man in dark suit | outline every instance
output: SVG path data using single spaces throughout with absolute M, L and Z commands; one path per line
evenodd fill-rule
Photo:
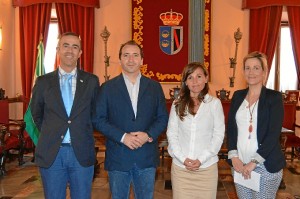
M 120 198 L 128 198 L 131 182 L 133 185 L 136 199 L 153 199 L 156 167 L 159 163 L 158 138 L 161 133 L 165 130 L 168 120 L 168 116 L 163 91 L 159 83 L 141 75 L 140 68 L 143 62 L 143 51 L 141 47 L 133 41 L 129 41 L 120 46 L 119 57 L 122 69 L 122 74 L 104 83 L 101 87 L 96 103 L 96 114 L 93 118 L 93 124 L 95 128 L 105 135 L 107 139 L 106 143 L 105 168 L 108 172 L 110 187 L 113 199 Z
M 86 199 L 91 199 L 91 188 L 94 170 L 95 156 L 93 130 L 91 118 L 93 108 L 96 94 L 99 88 L 99 81 L 97 76 L 83 71 L 77 68 L 77 61 L 82 54 L 80 37 L 74 33 L 69 32 L 62 35 L 57 46 L 57 54 L 60 59 L 60 65 L 58 69 L 45 75 L 38 77 L 33 90 L 31 105 L 31 109 L 34 121 L 41 133 L 38 142 L 35 153 L 35 162 L 39 166 L 44 188 L 45 198 L 52 199 L 61 199 L 66 198 L 66 187 L 69 182 L 71 198 Z

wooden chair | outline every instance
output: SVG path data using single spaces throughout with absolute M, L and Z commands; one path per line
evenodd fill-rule
M 5 166 L 5 162 L 7 161 L 5 161 L 7 150 L 6 152 L 5 146 L 5 142 L 7 135 L 8 131 L 7 133 L 7 128 L 4 126 L 0 124 L 0 176 L 2 176 L 6 173 Z
M 2 168 L 2 174 L 5 170 L 5 163 L 8 159 L 12 160 L 13 156 L 17 155 L 19 165 L 25 164 L 24 163 L 23 156 L 25 151 L 29 149 L 33 149 L 33 144 L 30 137 L 29 136 L 24 130 L 25 130 L 25 124 L 23 120 L 21 119 L 10 119 L 9 116 L 9 104 L 12 103 L 18 102 L 22 102 L 22 98 L 17 100 L 13 98 L 9 99 L 0 100 L 0 120 L 1 128 L 5 128 L 5 137 L 1 141 L 2 143 L 1 164 L 0 168 Z M 4 130 L 2 130 L 2 135 L 4 131 Z
M 158 146 L 160 151 L 160 155 L 162 159 L 162 164 L 164 164 L 164 159 L 166 156 L 167 149 L 168 145 L 168 140 L 166 135 L 166 131 L 165 131 L 159 136 L 158 141 Z M 166 99 L 166 105 L 168 112 L 169 114 L 170 112 L 173 101 L 173 99 Z
M 19 165 L 20 165 L 24 164 L 23 157 L 25 148 L 24 147 L 24 135 L 25 123 L 21 121 L 11 121 L 7 124 L 6 124 L 1 125 L 6 127 L 7 135 L 5 140 L 4 141 L 5 154 L 4 161 L 8 158 L 10 159 L 8 160 L 13 160 L 13 156 L 16 155 L 17 155 Z
M 229 90 L 224 90 L 224 88 L 220 89 L 222 90 L 217 90 L 216 92 L 216 96 L 221 100 L 229 100 L 230 92 Z
M 10 123 L 17 123 L 23 128 L 23 132 L 20 134 L 20 138 L 22 141 L 22 152 L 28 152 L 33 151 L 34 153 L 35 147 L 32 140 L 29 135 L 25 130 L 26 124 L 23 119 L 23 116 L 22 119 L 9 119 L 10 121 Z M 29 99 L 27 99 L 22 96 L 17 96 L 19 97 L 9 98 L 8 99 L 10 106 L 19 104 L 20 105 L 21 105 L 23 109 L 27 103 L 28 106 L 29 102 Z M 21 114 L 22 112 L 22 116 L 24 115 L 24 111 L 22 108 Z
M 0 128 L 1 132 L 0 137 L 0 175 L 4 175 L 6 171 L 5 169 L 5 165 L 6 161 L 9 156 L 11 150 L 16 150 L 18 151 L 18 155 L 19 165 L 23 164 L 22 159 L 23 161 L 22 144 L 22 132 L 24 131 L 24 127 L 22 126 L 18 123 L 13 122 L 8 119 L 9 110 L 8 109 L 9 105 L 7 99 L 3 100 L 0 100 Z
M 299 99 L 299 93 L 300 91 L 298 90 L 286 90 L 286 96 L 285 101 L 288 102 L 294 102 L 298 103 Z
M 296 157 L 300 157 L 299 156 L 300 138 L 295 135 L 295 131 L 296 111 L 296 101 L 285 101 L 284 104 L 284 116 L 283 127 L 292 131 L 292 133 L 284 133 L 283 131 L 282 136 L 285 137 L 286 137 L 286 139 L 283 150 L 285 152 L 286 158 L 292 160 Z M 290 155 L 290 158 L 287 157 Z
M 222 102 L 221 100 L 223 109 L 225 120 L 225 134 L 224 138 L 223 143 L 219 152 L 218 155 L 220 159 L 227 159 L 228 155 L 227 137 L 227 133 L 226 131 L 227 129 L 228 115 L 230 107 L 230 105 L 231 101 L 227 100 L 229 101 L 224 100 L 226 101 L 223 100 Z

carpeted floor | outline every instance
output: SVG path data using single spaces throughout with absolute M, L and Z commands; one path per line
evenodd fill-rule
M 219 178 L 218 187 L 218 191 L 225 190 L 227 195 L 229 199 L 238 199 L 235 189 L 233 181 L 233 178 L 231 174 L 230 167 L 226 161 L 224 160 L 220 160 L 218 164 Z M 276 199 L 293 199 L 296 198 L 289 193 L 288 193 L 283 190 L 279 190 L 277 194 L 277 195 Z M 165 180 L 165 189 L 167 190 L 171 190 L 172 188 L 171 180 Z M 296 168 L 291 167 L 287 169 L 289 170 L 293 173 L 298 175 L 300 175 L 296 173 L 299 171 L 294 169 Z

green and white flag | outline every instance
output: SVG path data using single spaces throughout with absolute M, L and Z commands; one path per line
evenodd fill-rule
M 30 101 L 27 109 L 24 116 L 24 120 L 26 124 L 26 128 L 25 129 L 31 138 L 34 144 L 37 145 L 40 133 L 32 117 L 31 108 L 31 101 Z M 41 40 L 37 48 L 38 50 L 36 65 L 33 82 L 35 82 L 35 81 L 37 77 L 45 74 L 44 61 L 44 48 L 43 43 Z

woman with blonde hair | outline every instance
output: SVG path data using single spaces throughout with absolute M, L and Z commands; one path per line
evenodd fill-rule
M 254 172 L 260 173 L 260 186 L 258 192 L 240 185 L 242 184 L 235 183 L 236 190 L 239 198 L 275 198 L 279 186 L 282 178 L 282 170 L 285 165 L 285 158 L 281 149 L 280 139 L 283 117 L 283 105 L 282 96 L 280 92 L 268 89 L 264 85 L 268 72 L 267 60 L 266 56 L 262 53 L 256 51 L 246 55 L 243 61 L 244 77 L 248 84 L 246 89 L 236 91 L 233 95 L 228 118 L 227 140 L 228 146 L 228 157 L 233 167 L 233 175 L 242 175 L 245 179 L 249 179 Z

